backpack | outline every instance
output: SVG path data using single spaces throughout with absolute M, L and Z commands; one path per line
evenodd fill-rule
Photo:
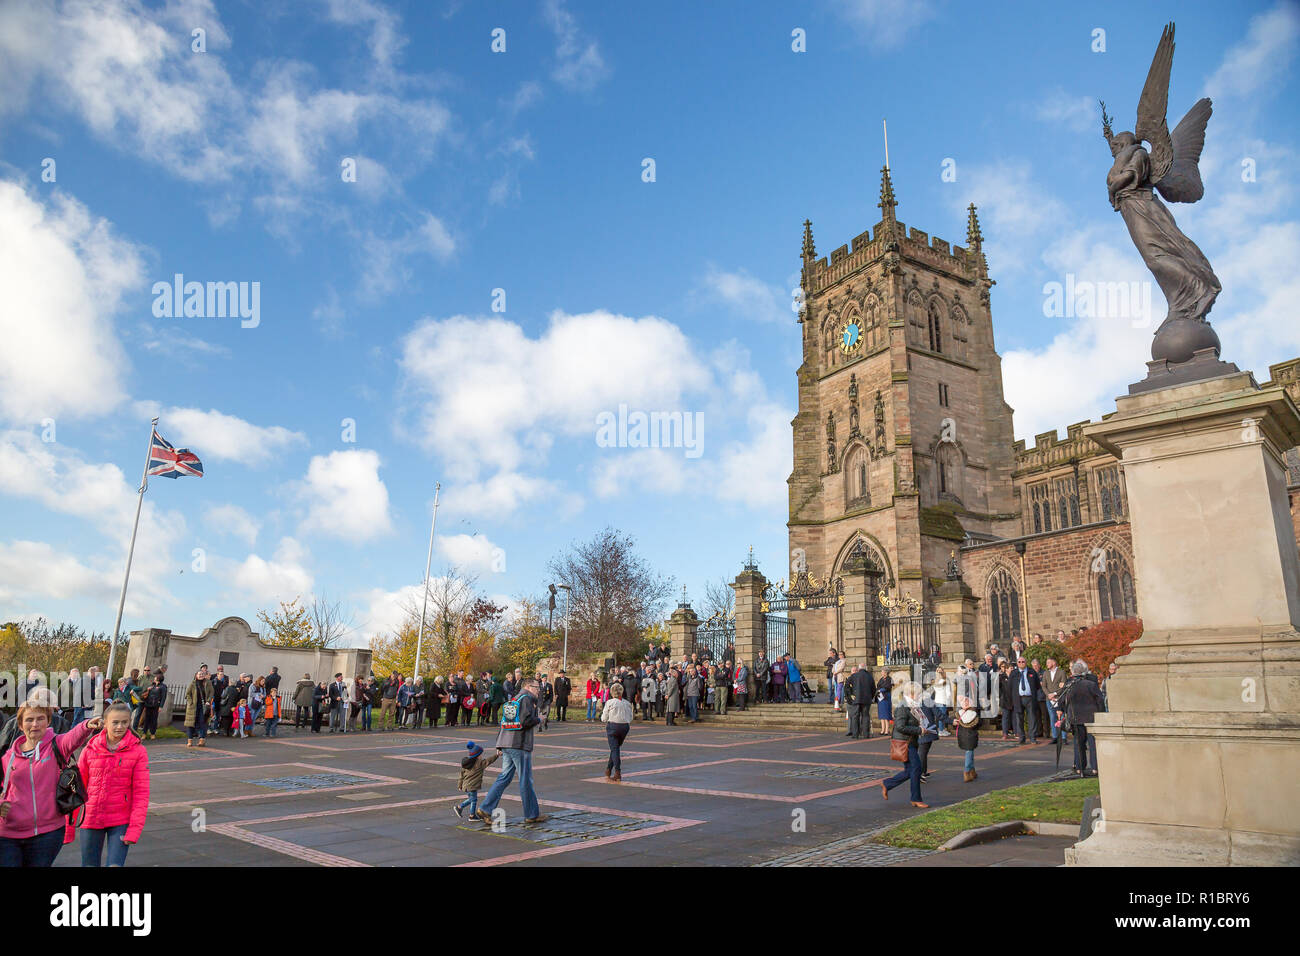
M 522 707 L 520 703 L 521 695 L 506 702 L 502 707 L 500 722 L 501 730 L 509 730 L 518 731 L 523 729 L 522 718 Z

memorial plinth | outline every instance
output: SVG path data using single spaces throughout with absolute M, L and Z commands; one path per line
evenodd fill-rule
M 1122 459 L 1131 514 L 1138 606 L 1145 628 L 1107 687 L 1110 709 L 1089 728 L 1097 738 L 1103 817 L 1093 834 L 1065 854 L 1070 865 L 1296 865 L 1300 860 L 1300 564 L 1286 493 L 1285 449 L 1300 445 L 1300 412 L 1282 388 L 1259 389 L 1248 371 L 1118 398 L 1116 414 L 1085 429 L 1085 434 Z

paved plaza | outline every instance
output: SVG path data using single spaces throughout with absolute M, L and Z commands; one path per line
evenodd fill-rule
M 570 721 L 537 734 L 534 762 L 537 792 L 547 821 L 525 826 L 515 783 L 501 805 L 510 819 L 501 833 L 455 817 L 459 763 L 469 739 L 492 749 L 496 730 L 467 728 L 329 735 L 283 728 L 279 740 L 210 738 L 206 749 L 189 749 L 179 740 L 149 742 L 152 788 L 148 826 L 128 859 L 132 867 L 243 864 L 347 866 L 417 865 L 492 866 L 507 863 L 567 865 L 886 865 L 923 860 L 927 852 L 873 845 L 868 833 L 921 812 L 910 806 L 905 783 L 883 801 L 876 782 L 894 772 L 885 737 L 859 741 L 828 733 L 762 732 L 635 723 L 624 747 L 622 783 L 603 778 L 607 750 L 602 726 Z M 924 799 L 936 808 L 986 792 L 1043 778 L 1054 771 L 1054 750 L 1047 744 L 1016 746 L 986 737 L 977 751 L 979 781 L 965 785 L 955 738 L 941 738 L 930 753 L 931 780 L 923 786 Z M 74 865 L 80 857 L 71 846 L 62 853 L 57 865 Z M 498 761 L 486 774 L 483 797 L 501 765 Z M 1050 865 L 1056 855 L 1039 856 L 1040 865 Z

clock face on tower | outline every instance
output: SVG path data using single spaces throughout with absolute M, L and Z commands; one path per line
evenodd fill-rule
M 857 321 L 852 321 L 847 323 L 842 327 L 839 345 L 840 350 L 846 354 L 854 353 L 861 345 L 862 339 L 862 332 L 861 327 Z

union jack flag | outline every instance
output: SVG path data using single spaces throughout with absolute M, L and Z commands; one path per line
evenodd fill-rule
M 177 449 L 159 435 L 155 427 L 152 436 L 151 453 L 147 475 L 152 476 L 161 476 L 175 479 L 181 475 L 203 477 L 203 466 L 199 458 L 188 449 Z

